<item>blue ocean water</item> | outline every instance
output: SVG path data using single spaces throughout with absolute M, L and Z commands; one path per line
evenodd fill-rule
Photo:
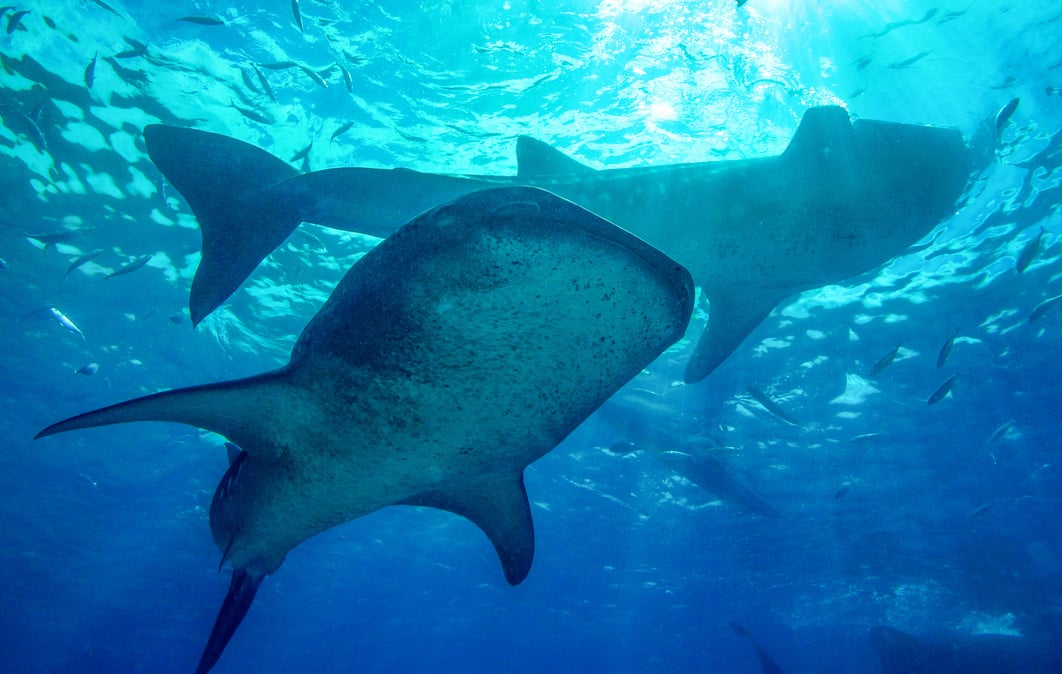
M 989 161 L 950 216 L 907 253 L 842 285 L 806 291 L 779 306 L 720 368 L 695 386 L 677 383 L 706 313 L 698 311 L 689 335 L 525 475 L 538 538 L 534 566 L 521 586 L 508 587 L 486 537 L 470 523 L 444 512 L 390 507 L 319 535 L 295 549 L 262 589 L 215 671 L 413 672 L 759 672 L 753 648 L 727 622 L 744 625 L 786 672 L 880 672 L 867 632 L 881 623 L 917 635 L 1013 634 L 1020 650 L 1037 651 L 1062 631 L 1058 352 L 1062 312 L 1028 320 L 1036 305 L 1062 292 L 1058 244 L 1062 113 L 1062 13 L 1050 3 L 883 3 L 629 1 L 353 3 L 303 0 L 300 31 L 289 3 L 41 2 L 6 9 L 0 21 L 0 278 L 3 468 L 0 472 L 0 670 L 15 672 L 192 672 L 229 582 L 209 533 L 206 509 L 227 461 L 220 437 L 185 426 L 145 422 L 31 441 L 40 428 L 72 414 L 155 391 L 254 374 L 284 364 L 295 338 L 344 273 L 376 240 L 310 225 L 302 225 L 222 308 L 193 330 L 186 306 L 201 247 L 197 223 L 186 203 L 149 162 L 140 134 L 157 122 L 195 126 L 253 143 L 286 160 L 313 141 L 305 168 L 400 167 L 440 173 L 513 174 L 515 137 L 532 134 L 597 169 L 753 158 L 781 153 L 808 107 L 842 104 L 854 117 L 958 128 L 968 140 L 1010 99 L 1021 98 Z M 688 450 L 707 446 L 783 513 L 778 519 L 748 513 L 696 486 L 645 451 L 612 451 L 626 440 Z M 800 423 L 787 425 L 752 399 L 749 386 L 762 390 Z M 1015 271 L 1019 255 L 1044 230 L 1039 251 L 1023 274 Z M 952 394 L 930 407 L 926 399 L 954 374 Z M 108 279 L 107 274 L 148 255 L 144 268 Z M 874 376 L 871 368 L 899 344 L 895 360 Z M 67 274 L 71 261 L 99 250 L 100 254 Z M 953 349 L 940 368 L 937 353 L 954 336 Z M 264 91 L 252 63 L 268 78 L 275 100 Z M 220 26 L 179 20 L 188 16 L 213 17 Z

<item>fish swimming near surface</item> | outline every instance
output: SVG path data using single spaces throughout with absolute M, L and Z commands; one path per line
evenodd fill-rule
M 103 254 L 104 250 L 102 249 L 97 249 L 83 255 L 79 256 L 72 261 L 71 262 L 64 273 L 64 280 L 72 272 Z
M 83 234 L 94 231 L 95 227 L 80 227 L 82 228 L 67 229 L 50 232 L 30 233 L 26 233 L 27 238 L 35 240 L 42 244 L 46 248 L 55 244 L 67 242 Z
M 1038 321 L 1044 317 L 1062 298 L 1062 295 L 1058 295 L 1049 298 L 1036 305 L 1030 313 L 1028 317 L 1028 321 L 1030 324 Z
M 289 163 L 294 163 L 299 160 L 307 158 L 313 146 L 313 141 L 311 140 L 308 145 L 301 149 L 294 155 L 289 159 Z
M 1014 98 L 1007 102 L 997 113 L 994 119 L 994 124 L 997 135 L 1001 135 L 1003 130 L 1009 122 L 1012 116 L 1016 110 L 1020 102 L 1020 98 Z
M 250 120 L 263 124 L 269 125 L 273 124 L 273 120 L 267 116 L 255 110 L 237 105 L 235 102 L 231 102 L 230 106 L 239 112 L 244 117 Z
M 687 479 L 722 501 L 735 505 L 745 510 L 770 518 L 781 518 L 781 511 L 772 503 L 738 477 L 715 456 L 706 450 L 692 450 L 688 452 L 669 450 L 655 453 L 656 458 L 680 475 Z
M 763 672 L 763 674 L 784 674 L 781 668 L 755 638 L 745 627 L 734 621 L 728 621 L 729 626 L 740 636 L 749 640 L 753 646 Z
M 186 16 L 177 19 L 177 21 L 190 23 L 205 26 L 216 26 L 225 25 L 225 21 L 217 17 L 209 16 Z
M 146 254 L 138 257 L 106 275 L 105 278 L 111 278 L 126 275 L 136 271 L 147 265 L 153 258 L 155 254 Z
M 274 91 L 265 75 L 257 65 L 252 63 L 252 65 L 263 90 L 269 98 L 275 102 L 277 100 Z
M 1019 274 L 1023 273 L 1031 264 L 1039 254 L 1045 232 L 1044 228 L 1041 226 L 1038 233 L 1024 245 L 1016 261 L 1015 268 Z
M 944 342 L 939 351 L 936 362 L 936 366 L 939 370 L 945 364 L 950 354 L 954 344 L 954 342 L 958 335 L 958 330 L 953 335 Z
M 336 138 L 350 130 L 353 126 L 353 122 L 348 121 L 343 124 L 338 128 L 333 133 L 330 138 L 330 142 L 334 142 Z
M 84 73 L 84 81 L 87 88 L 91 89 L 95 80 L 95 70 L 98 57 L 98 52 L 86 67 Z
M 299 3 L 299 0 L 291 0 L 291 5 L 294 21 L 300 32 L 300 33 L 304 33 L 304 26 Z
M 878 267 L 919 240 L 951 212 L 970 175 L 970 155 L 956 130 L 865 120 L 851 122 L 846 111 L 836 106 L 809 109 L 783 155 L 756 159 L 650 167 L 595 170 L 530 137 L 517 140 L 517 176 L 462 176 L 367 168 L 337 168 L 300 175 L 286 162 L 246 143 L 209 132 L 162 125 L 147 126 L 144 139 L 153 162 L 189 203 L 199 221 L 203 238 L 202 258 L 191 287 L 190 309 L 196 325 L 241 285 L 261 261 L 303 221 L 382 238 L 431 206 L 486 187 L 519 184 L 539 186 L 572 201 L 644 238 L 689 268 L 710 305 L 709 322 L 686 367 L 685 381 L 698 382 L 714 370 L 781 301 L 805 290 L 839 282 Z
M 75 370 L 74 373 L 77 374 L 88 376 L 94 375 L 98 370 L 100 368 L 98 363 L 93 362 L 85 365 Z
M 30 10 L 18 10 L 7 17 L 7 21 L 6 30 L 7 34 L 12 34 L 16 30 L 20 29 L 25 30 L 25 28 L 21 23 L 22 19 L 32 11 Z
M 354 90 L 352 77 L 349 71 L 341 64 L 337 63 L 340 70 L 345 86 L 349 93 L 353 93 Z
M 927 405 L 934 405 L 948 395 L 952 389 L 956 381 L 958 375 L 953 375 L 936 389 L 927 400 Z
M 752 398 L 769 412 L 773 415 L 791 425 L 797 426 L 801 424 L 783 409 L 764 392 L 753 386 L 748 386 L 747 391 Z
M 679 264 L 627 232 L 565 200 L 537 188 L 509 187 L 473 192 L 418 216 L 356 262 L 296 341 L 288 365 L 260 376 L 158 393 L 77 416 L 44 428 L 37 437 L 84 428 L 135 421 L 161 420 L 185 423 L 217 432 L 240 448 L 215 492 L 209 515 L 214 541 L 233 571 L 230 586 L 197 669 L 200 674 L 212 668 L 246 613 L 263 578 L 277 570 L 290 550 L 317 533 L 392 504 L 428 506 L 458 514 L 474 522 L 494 545 L 508 583 L 517 585 L 529 573 L 534 546 L 531 512 L 523 483 L 524 468 L 551 450 L 602 403 L 683 335 L 694 305 L 692 278 Z
M 879 374 L 891 364 L 899 353 L 900 346 L 899 344 L 887 353 L 877 361 L 871 369 L 871 375 L 875 375 Z

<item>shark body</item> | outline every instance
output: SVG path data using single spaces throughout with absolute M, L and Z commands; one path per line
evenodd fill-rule
M 278 569 L 288 551 L 321 531 L 395 503 L 428 506 L 459 514 L 475 523 L 494 545 L 509 584 L 520 583 L 530 570 L 534 544 L 531 514 L 523 483 L 524 468 L 551 450 L 606 399 L 683 335 L 693 304 L 693 284 L 687 270 L 637 238 L 569 202 L 536 188 L 508 187 L 471 193 L 414 219 L 356 262 L 300 336 L 285 367 L 255 377 L 163 392 L 82 414 L 47 427 L 37 437 L 95 426 L 146 420 L 178 421 L 218 432 L 236 444 L 209 511 L 214 541 L 233 570 L 231 584 L 196 672 L 204 673 L 214 665 L 246 613 L 263 578 Z
M 539 186 L 574 202 L 646 240 L 687 267 L 710 304 L 710 321 L 686 367 L 686 382 L 702 380 L 723 361 L 780 301 L 801 291 L 835 283 L 876 268 L 915 243 L 952 210 L 969 177 L 972 159 L 957 130 L 866 120 L 851 121 L 842 107 L 821 107 L 808 110 L 784 154 L 768 158 L 596 171 L 527 136 L 517 139 L 517 176 L 464 176 L 363 168 L 335 168 L 303 174 L 269 153 L 234 139 L 202 131 L 156 125 L 145 128 L 145 139 L 151 159 L 191 205 L 203 232 L 203 254 L 190 294 L 192 321 L 198 323 L 235 291 L 265 257 L 303 221 L 384 238 L 409 219 L 432 206 L 485 187 L 514 184 Z

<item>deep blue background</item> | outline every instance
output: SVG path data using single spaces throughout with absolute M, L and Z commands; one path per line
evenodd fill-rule
M 727 446 L 726 461 L 786 513 L 777 522 L 740 512 L 675 475 L 645 452 L 617 456 L 606 449 L 624 438 L 606 413 L 592 419 L 526 474 L 538 537 L 535 564 L 525 584 L 508 588 L 487 540 L 471 524 L 445 513 L 393 507 L 325 533 L 296 549 L 263 589 L 216 671 L 757 672 L 753 650 L 726 625 L 735 619 L 751 629 L 787 672 L 876 672 L 866 630 L 883 622 L 917 634 L 942 629 L 1048 635 L 1062 596 L 1059 450 L 1060 312 L 1029 324 L 1032 307 L 1062 291 L 1058 261 L 1060 153 L 1052 137 L 1062 126 L 1062 16 L 1048 3 L 887 3 L 733 2 L 302 3 L 305 34 L 292 21 L 289 3 L 109 3 L 117 14 L 86 1 L 25 4 L 24 30 L 0 31 L 0 316 L 0 670 L 191 672 L 228 584 L 209 534 L 205 510 L 226 462 L 219 438 L 171 424 L 134 424 L 30 442 L 37 429 L 70 414 L 157 390 L 257 373 L 283 363 L 296 335 L 369 240 L 306 225 L 219 311 L 193 332 L 185 308 L 200 239 L 188 208 L 147 161 L 138 134 L 150 122 L 188 123 L 253 142 L 286 159 L 313 140 L 309 166 L 400 166 L 442 172 L 513 173 L 515 136 L 528 132 L 599 168 L 766 156 L 781 151 L 809 105 L 842 104 L 858 117 L 957 127 L 968 137 L 1008 99 L 1022 98 L 997 154 L 957 210 L 927 238 L 931 245 L 840 286 L 807 293 L 775 311 L 722 367 L 698 386 L 677 386 L 688 342 L 665 355 L 608 406 L 636 422 L 641 438 L 697 445 L 709 433 Z M 353 94 L 333 66 L 323 89 L 297 69 L 266 70 L 278 101 L 247 89 L 239 69 L 289 58 L 323 71 L 337 61 L 353 74 Z M 749 384 L 766 391 L 802 423 L 780 424 L 747 396 Z M 1024 275 L 1014 271 L 1017 254 L 1043 226 L 1045 248 Z M 41 105 L 46 152 L 35 147 L 18 115 Z M 27 235 L 80 227 L 94 230 L 47 248 Z M 103 276 L 136 256 L 154 253 L 149 266 L 125 277 Z M 930 408 L 926 397 L 957 372 L 953 395 Z M 59 308 L 84 332 L 82 340 L 39 309 Z M 69 261 L 99 247 L 104 254 L 63 279 Z M 875 378 L 869 368 L 899 343 L 899 358 Z M 131 47 L 123 36 L 149 45 L 144 56 L 105 60 Z M 175 21 L 186 15 L 218 15 L 224 27 Z M 247 121 L 232 103 L 270 115 L 271 125 Z M 959 331 L 945 368 L 934 365 L 939 347 Z M 84 69 L 97 53 L 95 83 L 86 91 Z M 330 143 L 333 132 L 348 120 L 352 129 Z M 1012 419 L 1008 432 L 990 442 L 993 431 Z M 94 361 L 96 375 L 73 374 Z

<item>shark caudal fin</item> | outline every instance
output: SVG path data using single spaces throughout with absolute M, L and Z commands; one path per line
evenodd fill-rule
M 234 569 L 228 592 L 220 609 L 210 636 L 195 670 L 196 674 L 206 674 L 214 666 L 248 611 L 263 577 L 252 575 L 243 570 Z
M 143 130 L 149 156 L 168 181 L 182 194 L 198 219 L 202 236 L 202 257 L 191 286 L 190 309 L 193 324 L 198 324 L 236 290 L 266 256 L 274 250 L 301 223 L 293 204 L 261 197 L 264 189 L 299 174 L 296 169 L 265 151 L 233 138 L 199 130 L 163 125 L 150 125 Z

